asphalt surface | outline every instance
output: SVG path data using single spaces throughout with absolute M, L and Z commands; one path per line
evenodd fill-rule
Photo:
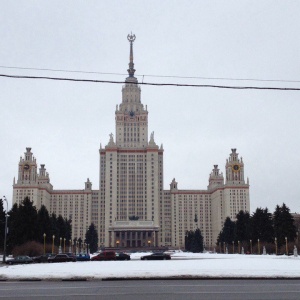
M 210 300 L 233 300 L 237 299 L 250 300 L 269 300 L 286 299 L 284 300 L 300 299 L 300 280 L 238 280 L 141 280 L 137 281 L 133 280 L 113 281 L 54 281 L 24 282 L 20 281 L 16 282 L 11 281 L 5 282 L 0 282 L 0 299 L 63 299 L 67 300 L 84 299 L 112 299 L 133 300 L 137 299 L 148 300 L 177 300 L 181 299 L 188 300 L 197 300 L 201 299 Z

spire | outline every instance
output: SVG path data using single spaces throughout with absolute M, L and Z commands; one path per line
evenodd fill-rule
M 135 41 L 136 37 L 135 35 L 131 33 L 130 35 L 128 34 L 127 38 L 130 43 L 130 56 L 129 69 L 127 70 L 129 75 L 129 77 L 134 77 L 135 69 L 134 70 L 133 55 L 133 42 Z

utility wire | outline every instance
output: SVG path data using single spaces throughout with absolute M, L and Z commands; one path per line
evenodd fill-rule
M 191 76 L 187 76 L 165 75 L 157 75 L 145 74 L 143 75 L 135 75 L 138 77 L 142 77 L 169 78 L 191 79 L 212 80 L 216 80 L 239 81 L 246 81 L 269 82 L 276 82 L 295 83 L 299 83 L 300 81 L 300 80 L 295 80 L 273 79 L 269 79 L 241 78 L 237 78 L 215 77 L 211 77 Z M 106 72 L 88 71 L 68 70 L 62 69 L 40 68 L 21 67 L 7 66 L 0 66 L 0 68 L 9 69 L 28 70 L 41 71 L 62 72 L 73 73 L 90 74 L 109 75 L 128 76 L 128 74 L 126 73 L 112 73 Z
M 273 87 L 269 87 L 247 86 L 239 86 L 217 85 L 194 84 L 188 84 L 166 83 L 156 83 L 142 82 L 140 83 L 136 82 L 116 81 L 102 80 L 84 79 L 66 78 L 56 77 L 36 76 L 32 76 L 14 75 L 0 74 L 0 77 L 20 79 L 42 79 L 46 80 L 67 81 L 79 82 L 100 83 L 123 84 L 127 83 L 140 85 L 161 86 L 166 86 L 189 87 L 206 87 L 210 88 L 233 89 L 242 89 L 265 90 L 270 90 L 293 91 L 300 91 L 300 88 L 291 88 Z

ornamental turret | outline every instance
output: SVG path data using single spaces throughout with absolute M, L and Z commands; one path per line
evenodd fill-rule
M 244 175 L 244 165 L 242 157 L 240 158 L 235 148 L 231 149 L 231 153 L 229 157 L 230 158 L 226 160 L 226 184 L 232 184 L 236 185 L 241 184 L 245 184 Z

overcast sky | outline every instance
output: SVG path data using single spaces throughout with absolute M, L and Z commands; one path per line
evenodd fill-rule
M 141 82 L 204 84 L 244 86 L 300 87 L 299 33 L 300 25 L 300 1 L 292 1 L 112 1 L 2 1 L 0 12 L 0 74 L 63 77 L 123 81 L 127 75 L 109 75 L 8 69 L 3 67 L 37 68 L 126 74 L 129 60 L 129 45 L 126 35 L 132 31 L 136 36 L 134 44 L 134 60 L 137 78 Z M 180 189 L 206 189 L 210 172 L 216 163 L 225 174 L 225 164 L 232 148 L 236 148 L 245 163 L 245 175 L 250 181 L 250 199 L 251 213 L 258 207 L 268 207 L 272 212 L 276 205 L 285 202 L 292 212 L 300 212 L 299 131 L 300 91 L 240 90 L 208 88 L 142 86 L 142 103 L 148 106 L 149 116 L 149 133 L 155 131 L 155 143 L 164 145 L 164 186 L 167 190 L 172 179 L 176 178 Z M 17 177 L 19 159 L 27 147 L 31 147 L 38 164 L 45 164 L 55 189 L 83 189 L 85 180 L 89 177 L 95 190 L 99 188 L 99 146 L 107 144 L 110 132 L 115 133 L 114 113 L 117 104 L 121 103 L 121 84 L 85 83 L 42 80 L 12 79 L 0 77 L 1 104 L 0 115 L 0 154 L 2 159 L 0 177 L 0 197 L 5 194 L 11 205 L 13 177 Z M 152 77 L 148 75 L 195 77 L 275 80 L 280 81 L 253 81 L 206 79 L 186 79 L 167 77 Z

